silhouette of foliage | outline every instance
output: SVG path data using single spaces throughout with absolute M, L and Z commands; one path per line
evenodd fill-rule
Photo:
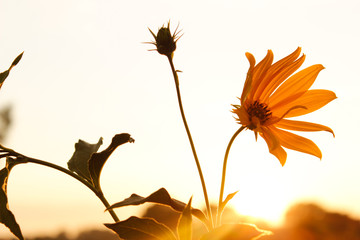
M 139 218 L 133 216 L 124 221 L 118 222 L 114 224 L 105 224 L 105 226 L 117 233 L 120 237 L 129 240 L 175 240 L 177 239 L 171 230 L 164 225 L 150 218 Z
M 131 135 L 126 133 L 122 133 L 114 136 L 110 145 L 106 149 L 101 152 L 97 152 L 102 143 L 102 138 L 99 139 L 98 143 L 94 144 L 90 144 L 80 139 L 75 145 L 75 151 L 72 157 L 68 162 L 68 168 L 83 178 L 91 184 L 101 193 L 100 180 L 100 175 L 103 167 L 105 163 L 110 156 L 115 150 L 119 146 L 125 143 L 130 142 L 136 141 L 129 136 Z
M 317 110 L 337 97 L 334 92 L 326 90 L 308 90 L 318 74 L 324 67 L 319 64 L 312 66 L 292 75 L 303 62 L 305 56 L 299 57 L 300 47 L 293 53 L 274 64 L 271 49 L 265 58 L 255 66 L 255 58 L 250 53 L 246 53 L 250 66 L 240 101 L 241 105 L 234 105 L 233 113 L 237 115 L 237 121 L 241 125 L 230 140 L 225 154 L 219 198 L 219 204 L 215 207 L 211 206 L 206 187 L 205 181 L 195 147 L 185 115 L 181 98 L 178 71 L 174 66 L 173 57 L 177 42 L 180 38 L 178 29 L 171 33 L 169 20 L 167 27 L 163 25 L 156 34 L 149 29 L 155 40 L 151 44 L 155 45 L 158 53 L 167 57 L 174 78 L 180 113 L 188 138 L 202 186 L 206 211 L 202 211 L 191 206 L 192 197 L 187 204 L 171 197 L 165 188 L 161 188 L 148 196 L 144 197 L 134 194 L 120 202 L 110 205 L 103 193 L 100 184 L 100 175 L 106 162 L 117 147 L 125 143 L 134 141 L 127 132 L 115 135 L 109 145 L 104 151 L 98 152 L 102 142 L 102 138 L 94 145 L 81 140 L 75 144 L 75 151 L 68 163 L 68 169 L 52 163 L 26 156 L 0 144 L 0 159 L 6 159 L 6 166 L 0 170 L 0 223 L 4 224 L 19 240 L 24 239 L 20 228 L 8 206 L 7 185 L 10 172 L 15 165 L 23 163 L 34 163 L 49 167 L 69 175 L 85 185 L 99 198 L 116 223 L 103 224 L 114 232 L 122 239 L 132 240 L 256 240 L 271 235 L 270 231 L 261 230 L 254 224 L 243 223 L 234 211 L 226 212 L 225 206 L 234 196 L 237 192 L 229 194 L 223 200 L 225 183 L 227 159 L 232 143 L 241 131 L 246 128 L 255 131 L 256 138 L 259 133 L 265 140 L 271 153 L 277 157 L 283 166 L 286 160 L 286 153 L 283 147 L 310 154 L 321 158 L 321 152 L 313 142 L 307 139 L 282 130 L 283 129 L 298 131 L 317 131 L 324 130 L 333 133 L 331 129 L 322 125 L 284 119 L 293 116 L 299 116 Z M 359 221 L 353 221 L 343 214 L 329 213 L 314 205 L 300 205 L 290 209 L 284 229 L 289 233 L 285 239 L 360 239 Z M 141 205 L 145 203 L 153 203 L 168 207 L 167 211 L 177 212 L 175 224 L 171 223 L 171 227 L 166 226 L 169 219 L 164 219 L 164 224 L 157 220 L 158 215 L 153 218 L 132 216 L 125 220 L 120 221 L 113 209 L 120 207 Z M 79 234 L 76 240 L 106 240 L 106 236 L 101 232 L 92 231 Z M 22 52 L 11 64 L 7 70 L 0 73 L 0 89 L 14 66 L 18 64 L 22 57 Z M 5 129 L 10 125 L 10 112 L 5 110 L 0 115 L 3 120 Z M 54 239 L 59 240 L 69 240 L 68 236 L 63 231 Z M 40 237 L 32 240 L 52 240 L 47 237 Z M 3 131 L 0 136 L 1 141 L 5 135 Z M 193 215 L 197 217 L 197 222 L 193 221 Z M 108 235 L 109 239 L 117 235 Z
M 17 163 L 14 162 L 11 158 L 7 158 L 6 161 L 6 166 L 2 169 L 0 171 L 0 187 L 1 185 L 0 192 L 0 223 L 2 223 L 7 227 L 8 227 L 13 234 L 19 239 L 24 239 L 20 227 L 17 222 L 14 215 L 13 214 L 10 210 L 8 204 L 7 190 L 7 186 L 9 175 L 11 170 Z
M 143 204 L 148 202 L 160 204 L 169 206 L 170 207 L 174 210 L 180 212 L 182 212 L 186 206 L 186 204 L 178 200 L 172 198 L 169 194 L 166 189 L 162 188 L 159 189 L 147 197 L 143 197 L 136 194 L 133 194 L 128 198 L 120 202 L 114 204 L 109 207 L 109 209 L 117 208 L 126 206 Z M 191 211 L 193 215 L 197 217 L 204 222 L 206 222 L 206 219 L 202 211 L 198 209 L 192 208 Z
M 5 71 L 0 73 L 0 88 L 1 88 L 5 80 L 9 75 L 11 69 L 18 64 L 21 59 L 23 55 L 23 51 L 21 54 L 17 56 L 8 69 L 8 70 Z

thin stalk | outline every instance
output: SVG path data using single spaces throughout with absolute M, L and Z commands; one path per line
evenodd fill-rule
M 186 119 L 183 108 L 182 103 L 180 91 L 179 84 L 178 76 L 173 63 L 172 58 L 171 56 L 167 56 L 170 64 L 175 82 L 178 101 L 181 114 L 182 118 L 188 137 L 191 147 L 192 151 L 198 171 L 200 179 L 202 186 L 204 197 L 210 223 L 210 229 L 214 228 L 213 227 L 213 223 L 211 210 L 207 192 L 206 187 L 205 181 L 203 175 L 194 144 Z
M 74 173 L 67 169 L 52 163 L 37 159 L 25 156 L 14 151 L 10 149 L 4 147 L 0 145 L 0 147 L 7 151 L 12 155 L 13 154 L 17 157 L 21 157 L 27 164 L 28 162 L 37 164 L 52 168 L 62 172 L 76 179 L 82 183 L 95 193 L 95 195 L 99 198 L 106 208 L 107 210 L 110 206 L 110 205 L 104 196 L 101 190 L 100 191 L 96 189 L 93 185 L 78 175 Z M 108 209 L 111 216 L 115 222 L 119 222 L 119 219 L 116 214 L 112 209 Z
M 86 186 L 92 191 L 93 191 L 95 195 L 99 198 L 106 208 L 107 210 L 110 206 L 110 205 L 104 196 L 102 192 L 103 191 L 98 191 L 95 187 L 81 177 L 67 169 L 57 165 L 44 161 L 37 159 L 26 157 L 25 157 L 28 163 L 29 162 L 34 163 L 49 167 L 60 171 L 76 179 L 82 183 Z M 109 213 L 115 222 L 119 222 L 119 219 L 116 214 L 112 209 L 109 209 Z
M 226 170 L 228 157 L 232 144 L 241 131 L 246 127 L 242 126 L 233 134 L 233 135 L 229 142 L 225 153 L 223 165 L 222 176 L 220 192 L 219 199 L 217 216 L 216 223 L 217 225 L 220 224 L 221 216 L 223 208 L 222 203 L 223 205 L 223 197 L 225 185 L 226 174 Z

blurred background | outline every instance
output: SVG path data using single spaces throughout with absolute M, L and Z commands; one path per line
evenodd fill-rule
M 244 52 L 251 52 L 259 62 L 270 48 L 274 51 L 274 62 L 286 56 L 300 46 L 307 57 L 301 69 L 320 62 L 325 66 L 312 88 L 333 90 L 339 97 L 323 108 L 300 119 L 329 126 L 334 130 L 336 137 L 326 132 L 302 134 L 316 142 L 324 154 L 322 160 L 289 150 L 287 164 L 283 168 L 276 158 L 270 154 L 263 139 L 255 140 L 252 132 L 246 130 L 234 142 L 229 158 L 225 195 L 240 190 L 230 203 L 230 209 L 244 217 L 259 220 L 271 229 L 294 229 L 298 226 L 308 226 L 323 233 L 327 228 L 316 225 L 317 221 L 327 226 L 326 216 L 333 214 L 349 227 L 359 234 L 360 209 L 358 136 L 359 102 L 359 79 L 358 74 L 360 2 L 355 0 L 250 1 L 228 0 L 173 1 L 69 0 L 56 1 L 36 0 L 0 0 L 0 71 L 5 71 L 16 56 L 25 51 L 22 60 L 12 71 L 1 89 L 0 99 L 1 125 L 1 143 L 25 155 L 45 160 L 66 167 L 74 151 L 74 144 L 80 139 L 94 144 L 103 136 L 104 143 L 100 150 L 105 149 L 116 133 L 129 132 L 136 141 L 119 147 L 106 164 L 101 177 L 102 188 L 110 203 L 118 202 L 134 193 L 146 196 L 164 186 L 174 198 L 187 202 L 193 195 L 193 206 L 200 208 L 204 206 L 201 186 L 186 134 L 180 116 L 172 74 L 166 58 L 153 51 L 154 46 L 145 43 L 153 40 L 148 28 L 155 31 L 170 20 L 172 31 L 179 25 L 183 35 L 178 42 L 174 58 L 175 67 L 182 71 L 179 75 L 184 108 L 197 150 L 211 201 L 216 203 L 219 193 L 222 161 L 228 141 L 238 128 L 231 113 L 231 104 L 237 104 L 249 65 Z M 106 230 L 102 224 L 113 221 L 95 195 L 75 180 L 59 172 L 35 164 L 22 164 L 12 170 L 8 188 L 9 205 L 26 237 L 49 236 L 81 239 L 81 231 Z M 115 210 L 122 221 L 132 215 L 142 216 L 148 205 Z M 7 239 L 12 236 L 4 226 L 0 224 L 0 238 Z

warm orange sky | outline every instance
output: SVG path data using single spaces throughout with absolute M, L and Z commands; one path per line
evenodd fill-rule
M 135 193 L 145 196 L 163 186 L 176 198 L 185 202 L 193 195 L 193 204 L 201 208 L 203 200 L 200 182 L 184 128 L 180 117 L 172 75 L 166 59 L 155 52 L 147 52 L 154 46 L 141 44 L 153 40 L 146 27 L 155 30 L 170 19 L 174 30 L 178 22 L 185 35 L 179 40 L 174 59 L 176 67 L 182 71 L 179 76 L 184 108 L 205 176 L 210 198 L 217 202 L 223 156 L 228 141 L 238 127 L 230 112 L 232 103 L 237 105 L 248 67 L 245 52 L 251 52 L 259 62 L 271 48 L 277 61 L 301 46 L 307 57 L 301 69 L 321 62 L 325 67 L 312 88 L 328 89 L 335 92 L 339 98 L 320 110 L 301 119 L 330 126 L 336 134 L 336 138 L 325 132 L 304 134 L 318 144 L 323 153 L 322 162 L 314 157 L 289 151 L 285 168 L 269 152 L 262 138 L 255 142 L 253 133 L 245 131 L 236 139 L 229 157 L 226 194 L 239 190 L 238 194 L 231 202 L 241 213 L 259 216 L 275 221 L 281 220 L 281 215 L 288 206 L 299 201 L 314 201 L 332 210 L 344 211 L 360 219 L 359 169 L 360 165 L 358 154 L 360 128 L 356 125 L 360 116 L 358 104 L 360 99 L 358 73 L 360 4 L 357 0 L 249 1 L 110 1 L 88 1 L 2 0 L 0 4 L 0 71 L 4 71 L 20 52 L 25 51 L 23 58 L 2 87 L 0 97 L 0 108 L 12 103 L 14 122 L 5 145 L 26 155 L 50 161 L 65 167 L 74 150 L 74 144 L 79 138 L 95 144 L 102 135 L 105 148 L 114 134 L 129 132 L 137 142 L 119 147 L 102 172 L 102 187 L 110 203 L 115 203 Z M 71 231 L 90 225 L 102 228 L 102 223 L 112 221 L 97 198 L 87 189 L 69 177 L 44 167 L 29 164 L 16 167 L 10 176 L 9 189 L 9 203 L 25 235 L 29 236 L 35 232 L 49 232 L 60 229 Z M 120 219 L 127 218 L 129 213 L 137 208 L 118 211 Z M 0 237 L 7 236 L 8 230 L 0 225 Z

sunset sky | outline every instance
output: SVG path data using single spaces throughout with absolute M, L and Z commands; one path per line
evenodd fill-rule
M 0 72 L 5 71 L 17 55 L 24 51 L 23 59 L 12 71 L 0 91 L 0 109 L 12 105 L 13 122 L 4 145 L 28 156 L 45 160 L 66 167 L 78 138 L 95 144 L 101 136 L 105 141 L 100 150 L 105 149 L 115 134 L 127 132 L 135 139 L 135 143 L 120 146 L 103 168 L 101 180 L 103 190 L 110 203 L 118 202 L 134 193 L 145 196 L 164 186 L 173 197 L 185 202 L 193 195 L 193 206 L 201 208 L 204 204 L 200 182 L 180 114 L 170 67 L 166 58 L 151 50 L 155 46 L 143 43 L 153 40 L 148 28 L 155 31 L 170 20 L 173 31 L 178 24 L 183 34 L 178 43 L 174 58 L 175 67 L 179 70 L 180 85 L 185 112 L 203 170 L 210 199 L 216 203 L 219 193 L 222 162 L 228 141 L 239 126 L 235 121 L 231 112 L 231 104 L 238 104 L 249 65 L 244 53 L 251 52 L 259 62 L 270 48 L 274 53 L 274 61 L 283 58 L 300 46 L 307 59 L 300 70 L 317 63 L 325 65 L 311 89 L 326 89 L 334 91 L 338 98 L 323 108 L 299 119 L 329 126 L 335 131 L 335 139 L 330 133 L 324 132 L 301 134 L 317 143 L 323 154 L 322 159 L 288 150 L 288 161 L 283 168 L 277 159 L 270 153 L 262 137 L 256 143 L 253 132 L 243 131 L 234 143 L 229 158 L 225 195 L 240 190 L 230 204 L 242 214 L 264 218 L 280 225 L 284 211 L 293 204 L 304 201 L 317 203 L 332 211 L 341 211 L 360 220 L 360 191 L 359 122 L 360 80 L 358 75 L 360 47 L 360 2 L 356 0 L 304 0 L 300 1 L 278 0 L 171 1 L 71 0 L 0 0 Z M 79 182 L 60 172 L 34 164 L 26 164 L 15 167 L 10 176 L 8 190 L 9 204 L 26 238 L 38 233 L 50 233 L 62 230 L 73 232 L 90 227 L 101 227 L 112 220 L 97 197 Z M 132 214 L 141 214 L 142 207 L 132 207 L 116 211 L 123 221 Z M 8 229 L 0 224 L 0 237 L 10 236 Z M 0 166 L 5 166 L 2 158 Z

